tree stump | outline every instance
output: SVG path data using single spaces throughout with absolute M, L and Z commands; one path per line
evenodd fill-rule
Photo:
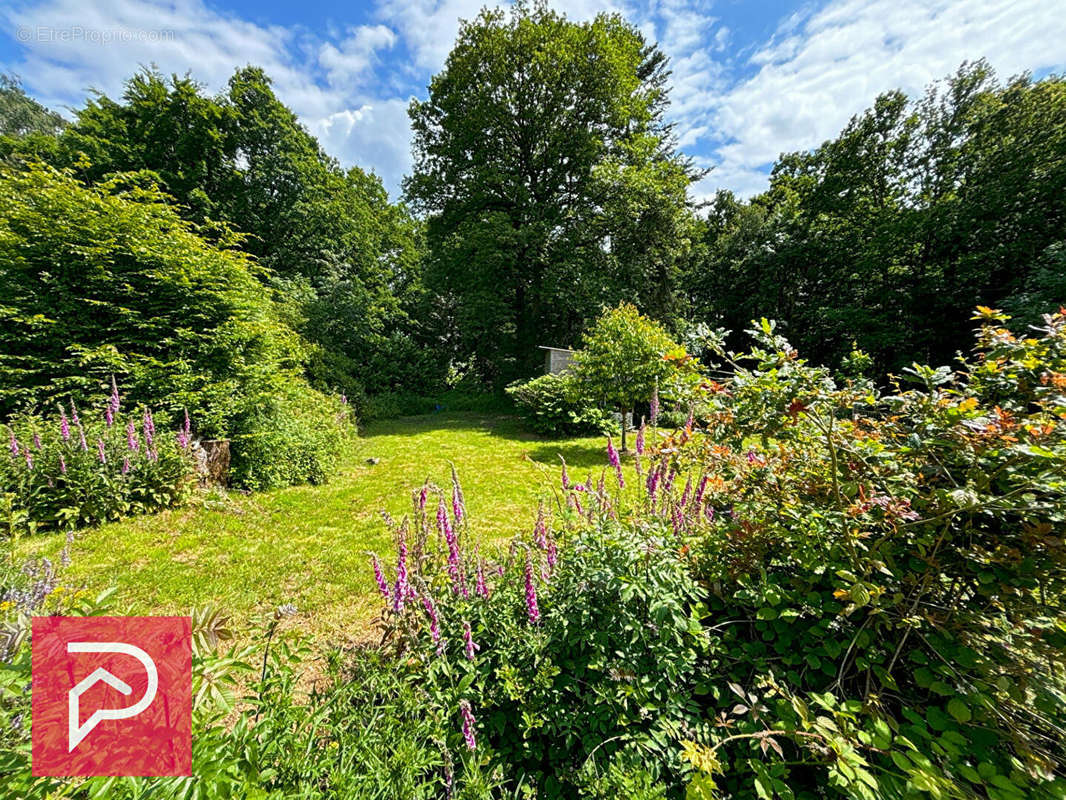
M 228 474 L 231 460 L 230 445 L 230 440 L 226 439 L 200 440 L 193 443 L 192 447 L 196 471 L 202 484 L 212 484 L 225 487 L 228 483 Z

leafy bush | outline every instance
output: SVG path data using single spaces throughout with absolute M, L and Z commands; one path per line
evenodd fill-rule
M 82 410 L 83 418 L 74 404 L 59 408 L 58 419 L 19 416 L 8 423 L 4 458 L 0 458 L 0 495 L 7 534 L 13 536 L 42 529 L 69 529 L 177 505 L 193 482 L 189 429 L 183 425 L 176 430 L 156 430 L 154 417 L 148 408 L 125 414 L 117 387 L 100 406 Z
M 511 384 L 506 390 L 514 400 L 532 430 L 537 433 L 548 436 L 576 436 L 605 433 L 617 433 L 619 426 L 610 415 L 584 394 L 571 373 L 565 372 L 556 374 L 547 374 L 528 381 Z
M 624 303 L 615 308 L 606 310 L 585 335 L 582 348 L 574 354 L 574 374 L 583 394 L 617 411 L 622 415 L 629 413 L 637 403 L 652 401 L 653 395 L 666 394 L 677 400 L 687 399 L 700 382 L 699 363 L 686 352 L 685 348 L 674 341 L 660 324 L 642 315 L 632 304 Z M 622 432 L 622 450 L 627 450 L 624 426 Z
M 644 797 L 660 796 L 662 785 L 677 785 L 681 766 L 675 732 L 699 724 L 699 706 L 691 700 L 696 663 L 706 643 L 695 600 L 700 591 L 672 547 L 658 532 L 640 533 L 606 519 L 559 548 L 543 509 L 530 536 L 513 540 L 508 554 L 499 559 L 483 559 L 471 545 L 476 534 L 469 528 L 458 480 L 453 484 L 450 516 L 443 493 L 437 497 L 435 520 L 430 485 L 415 493 L 415 514 L 397 527 L 399 553 L 393 582 L 375 559 L 374 567 L 386 605 L 386 636 L 403 658 L 419 691 L 419 706 L 454 723 L 454 747 L 465 753 L 464 769 L 489 767 L 516 786 L 531 786 L 537 797 L 571 797 L 582 786 L 589 797 L 611 797 L 612 788 L 643 786 Z M 597 491 L 589 485 L 582 489 L 592 503 Z
M 283 606 L 258 621 L 239 638 L 252 643 L 234 647 L 235 632 L 227 615 L 209 608 L 193 610 L 193 707 L 192 778 L 99 777 L 87 779 L 42 778 L 31 775 L 30 742 L 30 613 L 93 615 L 122 613 L 111 591 L 95 598 L 65 587 L 50 563 L 34 562 L 8 576 L 6 561 L 0 563 L 0 796 L 34 800 L 59 796 L 88 800 L 132 800 L 148 796 L 170 800 L 230 800 L 234 798 L 387 799 L 433 800 L 440 797 L 450 770 L 450 752 L 441 746 L 447 734 L 439 718 L 423 713 L 415 688 L 395 664 L 368 650 L 350 667 L 333 653 L 308 696 L 299 686 L 309 652 L 307 641 L 282 627 L 295 609 Z M 493 797 L 493 783 L 461 773 L 448 784 L 453 797 L 483 800 Z
M 673 526 L 701 584 L 711 588 L 707 603 L 713 636 L 703 686 L 716 727 L 707 741 L 689 737 L 685 756 L 699 771 L 688 791 L 698 797 L 987 797 L 995 799 L 1061 797 L 1066 699 L 1062 668 L 1066 555 L 1061 536 L 1066 507 L 1066 315 L 1046 316 L 1038 338 L 1018 339 L 1000 325 L 1004 316 L 983 308 L 977 356 L 957 371 L 915 365 L 906 372 L 914 387 L 880 396 L 867 381 L 837 385 L 825 369 L 808 366 L 766 320 L 753 332 L 757 344 L 749 354 L 720 353 L 736 370 L 730 385 L 721 387 L 700 433 L 678 432 L 657 449 L 645 489 L 645 509 Z
M 57 402 L 82 401 L 116 375 L 132 404 L 146 404 L 173 416 L 187 408 L 203 438 L 233 438 L 235 460 L 243 466 L 237 478 L 249 486 L 274 485 L 280 480 L 318 479 L 317 466 L 301 462 L 259 475 L 266 462 L 254 452 L 241 451 L 260 437 L 286 437 L 278 453 L 297 454 L 313 462 L 328 462 L 331 453 L 307 451 L 333 440 L 317 431 L 301 434 L 279 423 L 280 409 L 317 407 L 318 420 L 325 420 L 328 402 L 311 394 L 301 376 L 306 348 L 284 321 L 259 277 L 260 267 L 233 247 L 240 239 L 224 229 L 198 229 L 180 218 L 171 203 L 149 182 L 130 175 L 88 188 L 61 171 L 36 167 L 0 172 L 0 286 L 0 368 L 8 378 L 0 388 L 0 413 L 46 408 Z M 149 189 L 129 185 L 148 182 Z
M 256 491 L 305 482 L 316 484 L 325 483 L 334 470 L 342 447 L 354 433 L 349 407 L 339 399 L 329 399 L 298 381 L 279 381 L 273 392 L 266 392 L 233 421 L 235 432 L 231 477 L 236 484 Z

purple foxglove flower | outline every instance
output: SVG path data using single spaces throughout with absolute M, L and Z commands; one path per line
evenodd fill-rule
M 27 469 L 32 470 L 34 467 L 34 462 L 31 450 L 28 448 L 24 448 L 23 452 L 25 459 Z
M 407 548 L 405 539 L 401 534 L 398 544 L 397 577 L 393 597 L 393 610 L 398 613 L 404 609 L 405 601 L 410 597 L 411 589 L 408 582 L 407 565 Z
M 98 439 L 97 443 L 98 455 L 98 459 L 101 463 L 106 464 L 107 462 L 105 448 L 105 444 L 103 439 Z
M 437 648 L 438 654 L 442 653 L 444 644 L 440 636 L 439 623 L 439 619 L 435 605 L 427 592 L 422 597 L 422 602 L 430 622 L 430 633 L 433 641 Z
M 189 441 L 184 431 L 180 429 L 176 432 L 176 439 L 179 446 L 183 449 L 187 449 L 189 445 Z
M 139 448 L 139 443 L 133 421 L 132 420 L 128 422 L 126 431 L 127 435 L 127 440 L 128 450 L 133 451 L 137 451 Z
M 80 420 L 76 406 L 73 401 L 70 402 L 71 414 L 71 420 L 75 426 L 81 426 Z
M 36 450 L 40 451 L 42 449 L 42 445 L 40 437 L 38 433 L 34 432 L 32 437 L 34 446 Z
M 64 410 L 60 407 L 61 416 L 60 417 L 60 427 L 61 437 L 63 441 L 68 441 L 71 435 L 69 421 Z
M 375 579 L 382 596 L 387 604 L 391 601 L 390 589 L 384 575 L 379 561 L 376 555 L 372 555 L 372 565 Z
M 660 467 L 653 467 L 649 472 L 646 481 L 646 486 L 649 498 L 654 505 L 660 480 Z
M 758 458 L 754 450 L 749 450 L 746 457 L 749 464 L 754 464 L 758 462 Z
M 547 526 L 543 501 L 538 506 L 538 514 L 534 530 L 534 543 L 543 550 L 546 546 L 546 532 Z
M 672 514 L 672 527 L 675 535 L 680 535 L 683 525 L 683 516 L 680 507 L 675 507 Z
M 144 432 L 146 448 L 147 450 L 151 450 L 155 431 L 154 422 L 150 411 L 146 408 L 143 415 L 142 426 Z
M 567 470 L 567 466 L 565 461 L 560 455 L 560 460 L 562 461 L 561 482 L 563 490 L 566 491 L 571 488 L 570 482 Z
M 469 622 L 464 622 L 464 634 L 464 650 L 467 659 L 471 661 L 475 660 L 475 652 L 481 650 L 480 646 L 473 642 L 471 628 Z
M 662 485 L 663 491 L 668 493 L 672 489 L 676 473 L 672 466 L 665 473 Z
M 65 475 L 67 471 L 67 466 L 62 452 L 59 456 L 59 469 L 61 474 Z
M 347 405 L 348 400 L 345 394 L 341 394 L 340 399 L 341 404 L 343 405 Z
M 536 590 L 534 583 L 534 574 L 532 560 L 528 551 L 526 555 L 525 572 L 525 591 L 527 612 L 530 623 L 535 625 L 539 623 L 541 617 L 538 605 Z
M 649 422 L 654 427 L 656 424 L 659 413 L 659 397 L 658 382 L 656 382 L 650 402 Z
M 112 375 L 112 392 L 109 401 L 109 407 L 112 419 L 118 414 L 121 406 L 121 400 L 114 375 Z
M 476 577 L 476 591 L 477 595 L 484 598 L 488 598 L 490 593 L 485 579 L 484 568 L 484 560 L 479 560 Z
M 635 450 L 637 455 L 643 455 L 645 448 L 645 437 L 646 425 L 643 421 L 637 433 L 635 445 Z
M 461 558 L 457 538 L 447 516 L 443 494 L 438 499 L 437 521 L 438 527 L 444 539 L 448 549 L 448 570 L 452 581 L 453 591 L 460 593 L 465 597 L 469 596 L 462 570 Z
M 549 569 L 554 570 L 557 562 L 557 554 L 558 556 L 557 546 L 554 537 L 549 532 L 546 552 L 546 556 Z
M 121 474 L 124 475 L 128 474 L 130 467 L 130 461 L 127 455 L 124 459 L 123 464 L 121 470 Z
M 111 409 L 111 405 L 109 403 L 104 410 L 104 415 L 106 424 L 109 429 L 113 425 L 114 419 L 113 413 Z
M 88 447 L 83 427 L 79 425 L 78 427 L 79 437 L 79 443 L 82 451 L 88 451 Z
M 474 730 L 476 723 L 475 719 L 472 714 L 469 702 L 462 700 L 459 705 L 460 711 L 463 719 L 462 728 L 463 735 L 467 748 L 471 751 L 476 751 L 476 740 Z
M 693 505 L 698 509 L 702 504 L 703 499 L 710 477 L 705 475 L 702 478 L 693 501 Z
M 456 527 L 462 524 L 465 514 L 465 506 L 462 491 L 457 479 L 453 479 L 452 505 L 453 515 Z
M 714 507 L 708 504 L 704 510 L 705 516 L 708 522 L 713 522 L 715 515 Z
M 619 455 L 613 444 L 612 436 L 607 436 L 607 450 L 608 462 L 610 466 L 616 468 L 620 467 L 620 460 Z
M 17 457 L 19 455 L 20 451 L 19 445 L 14 433 L 13 430 L 9 429 L 10 443 L 10 450 L 13 457 Z
M 691 495 L 692 489 L 691 475 L 687 480 L 680 502 L 680 508 L 683 508 L 687 505 Z
M 418 508 L 420 512 L 424 511 L 426 506 L 428 495 L 428 484 L 424 484 L 418 494 Z

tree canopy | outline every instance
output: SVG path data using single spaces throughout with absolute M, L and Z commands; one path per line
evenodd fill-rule
M 762 315 L 775 317 L 787 327 L 790 338 L 818 360 L 837 361 L 854 342 L 874 356 L 879 367 L 895 369 L 915 361 L 947 362 L 967 343 L 967 320 L 977 304 L 1006 306 L 1031 323 L 1063 301 L 1063 246 L 1066 230 L 1066 82 L 1054 76 L 1035 82 L 1027 75 L 999 84 L 987 63 L 964 65 L 957 74 L 913 101 L 898 91 L 880 95 L 872 107 L 854 118 L 837 137 L 812 151 L 784 154 L 774 166 L 769 190 L 744 203 L 725 191 L 715 197 L 706 222 L 700 255 L 691 261 L 687 283 L 692 318 L 716 321 L 736 331 Z
M 601 14 L 589 23 L 573 22 L 542 5 L 517 4 L 511 11 L 486 10 L 462 27 L 444 69 L 431 80 L 428 98 L 410 105 L 416 166 L 405 187 L 413 205 L 427 217 L 427 282 L 455 321 L 454 356 L 492 383 L 531 373 L 539 361 L 536 345 L 571 343 L 604 304 L 628 298 L 659 318 L 674 314 L 675 270 L 689 243 L 692 215 L 686 190 L 697 173 L 677 150 L 664 114 L 667 104 L 667 64 L 662 52 L 619 16 Z

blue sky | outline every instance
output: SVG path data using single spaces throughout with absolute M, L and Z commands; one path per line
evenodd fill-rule
M 766 187 L 768 167 L 780 152 L 814 147 L 837 132 L 851 116 L 869 105 L 877 93 L 894 87 L 918 95 L 929 82 L 953 72 L 962 61 L 986 57 L 1003 77 L 1027 70 L 1039 75 L 1066 71 L 1066 11 L 1062 0 L 777 0 L 762 2 L 737 0 L 557 0 L 551 4 L 574 19 L 587 19 L 602 11 L 619 11 L 656 41 L 673 60 L 673 103 L 671 111 L 684 151 L 713 171 L 693 191 L 702 198 L 725 186 L 747 196 Z M 442 66 L 461 19 L 475 16 L 485 0 L 376 0 L 360 3 L 293 0 L 13 0 L 0 9 L 0 70 L 19 74 L 29 94 L 59 110 L 82 103 L 90 87 L 115 95 L 138 66 L 153 63 L 165 72 L 190 73 L 212 91 L 219 90 L 236 67 L 251 63 L 263 66 L 274 79 L 276 91 L 331 153 L 345 165 L 358 164 L 379 174 L 395 197 L 411 164 L 406 109 L 411 97 L 424 97 L 428 78 Z

